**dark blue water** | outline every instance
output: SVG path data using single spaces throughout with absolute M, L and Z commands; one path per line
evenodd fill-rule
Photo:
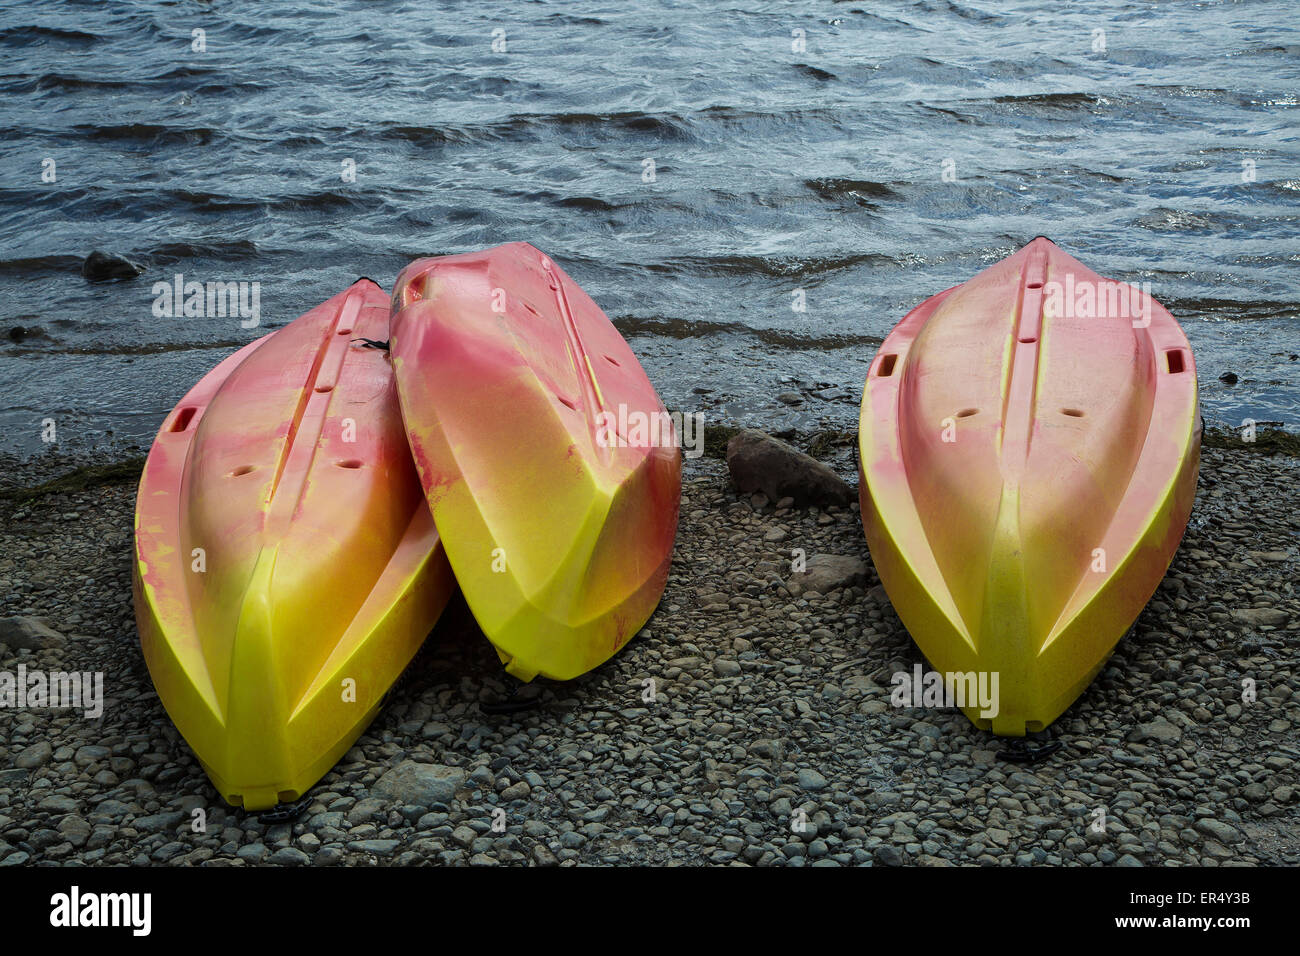
M 65 447 L 115 438 L 148 442 L 164 414 L 199 376 L 240 343 L 287 322 L 364 274 L 388 285 L 408 259 L 526 239 L 549 253 L 610 313 L 670 405 L 770 427 L 854 424 L 866 364 L 889 327 L 924 296 L 961 281 L 1042 233 L 1104 275 L 1143 283 L 1182 320 L 1198 359 L 1207 418 L 1300 421 L 1300 97 L 1300 39 L 1294 2 L 982 2 L 303 3 L 299 2 L 5 3 L 0 21 L 0 451 L 39 451 L 41 420 L 53 418 Z M 185 279 L 260 283 L 260 327 L 245 329 L 236 319 L 155 317 L 153 282 Z M 148 269 L 134 281 L 97 285 L 80 278 L 80 260 L 95 247 L 124 254 Z M 806 396 L 797 407 L 774 399 L 793 390 Z M 192 49 L 192 30 L 205 30 L 206 51 Z M 52 158 L 57 181 L 41 181 Z M 791 310 L 800 289 L 807 311 Z

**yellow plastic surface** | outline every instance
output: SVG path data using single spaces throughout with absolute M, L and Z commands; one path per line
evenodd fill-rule
M 664 409 L 628 345 L 592 300 L 548 258 L 528 244 L 516 243 L 477 253 L 417 261 L 402 271 L 395 285 L 392 350 L 401 406 L 413 454 L 456 578 L 477 621 L 512 675 L 526 681 L 541 676 L 563 680 L 579 676 L 609 658 L 639 630 L 655 608 L 667 580 L 680 502 L 680 452 L 672 428 L 651 434 L 650 417 L 666 421 Z
M 228 357 L 189 392 L 164 423 L 151 449 L 139 486 L 136 517 L 135 605 L 142 649 L 161 701 L 225 800 L 254 811 L 299 798 L 344 754 L 376 714 L 382 698 L 416 652 L 439 616 L 455 585 L 406 446 L 387 353 L 356 342 L 357 338 L 387 339 L 387 296 L 364 279 L 293 323 Z
M 882 344 L 865 382 L 860 422 L 861 510 L 871 556 L 896 611 L 933 668 L 942 673 L 998 674 L 998 714 L 984 718 L 976 705 L 963 708 L 976 726 L 1015 737 L 1049 726 L 1087 687 L 1158 586 L 1180 542 L 1195 495 L 1200 436 L 1195 365 L 1188 342 L 1175 320 L 1150 297 L 1100 277 L 1042 238 L 963 284 L 931 298 L 907 315 Z

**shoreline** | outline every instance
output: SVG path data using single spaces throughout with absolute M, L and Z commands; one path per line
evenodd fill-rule
M 65 453 L 56 448 L 43 454 L 24 456 L 0 451 L 0 501 L 26 499 L 62 491 L 75 491 L 94 486 L 138 479 L 149 449 L 136 443 L 107 443 Z M 1239 433 L 1241 429 L 1219 423 L 1206 423 L 1201 446 L 1270 457 L 1279 456 L 1300 459 L 1300 434 L 1270 423 L 1262 423 L 1254 440 L 1245 442 Z M 800 450 L 842 471 L 843 462 L 825 457 L 835 449 L 850 448 L 856 443 L 856 431 L 834 429 L 772 430 L 771 435 L 790 443 Z M 716 424 L 704 426 L 703 458 L 724 459 L 728 440 L 738 432 L 755 425 Z M 685 481 L 692 463 L 689 459 L 684 461 L 683 475 Z
M 453 606 L 357 745 L 309 793 L 306 811 L 292 823 L 271 824 L 223 804 L 159 704 L 139 651 L 130 594 L 134 484 L 132 455 L 108 453 L 9 463 L 0 491 L 0 615 L 42 617 L 55 634 L 34 648 L 16 649 L 0 641 L 0 668 L 103 672 L 106 700 L 98 721 L 65 711 L 0 709 L 0 866 L 44 863 L 249 865 L 416 863 L 573 865 L 595 863 L 814 865 L 899 864 L 1241 865 L 1299 863 L 1300 596 L 1296 590 L 1300 517 L 1293 511 L 1300 461 L 1271 440 L 1245 453 L 1226 434 L 1208 431 L 1193 517 L 1169 574 L 1099 677 L 1051 728 L 1063 750 L 1036 765 L 1003 762 L 1001 741 L 973 728 L 958 710 L 890 707 L 890 675 L 924 662 L 886 600 L 869 558 L 856 508 L 788 510 L 731 488 L 725 462 L 710 456 L 686 462 L 677 546 L 664 599 L 646 627 L 610 662 L 566 685 L 538 681 L 538 707 L 513 715 L 487 714 L 480 707 L 507 692 L 505 674 L 461 602 Z M 849 558 L 826 594 L 788 587 L 791 548 Z M 852 434 L 826 431 L 786 437 L 856 484 Z M 206 813 L 207 831 L 195 834 L 188 823 L 195 808 Z M 431 798 L 426 778 L 435 769 L 448 788 Z M 506 810 L 506 832 L 490 830 L 495 808 Z M 1089 828 L 1098 806 L 1107 814 L 1105 834 Z M 645 678 L 656 680 L 656 702 L 640 699 Z M 726 432 L 715 426 L 705 446 L 715 453 Z M 1254 703 L 1240 700 L 1247 676 L 1256 682 Z

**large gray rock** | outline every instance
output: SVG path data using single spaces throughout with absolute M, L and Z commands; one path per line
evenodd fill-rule
M 66 640 L 63 635 L 49 627 L 43 620 L 33 617 L 16 616 L 16 617 L 0 618 L 0 645 L 5 645 L 14 650 L 20 649 L 39 650 L 62 646 Z
M 148 833 L 159 832 L 173 832 L 186 818 L 184 811 L 177 810 L 173 811 L 166 811 L 137 818 L 131 823 L 135 829 Z
M 76 847 L 84 846 L 92 833 L 90 825 L 82 818 L 74 813 L 70 813 L 60 822 L 57 829 L 64 837 Z
M 813 769 L 804 768 L 798 771 L 797 779 L 800 789 L 809 792 L 819 792 L 826 789 L 829 785 L 827 779 L 819 772 Z
M 406 760 L 385 772 L 371 790 L 376 796 L 386 798 L 397 804 L 405 806 L 428 807 L 438 804 L 448 804 L 466 783 L 467 774 L 463 769 L 442 765 L 427 764 Z
M 46 797 L 37 804 L 37 809 L 62 813 L 70 813 L 78 810 L 79 806 L 76 800 L 65 794 L 56 793 Z
M 53 751 L 51 744 L 47 741 L 40 741 L 21 751 L 14 760 L 14 766 L 26 770 L 38 769 L 46 764 L 51 758 Z
M 896 847 L 887 844 L 883 844 L 875 848 L 874 857 L 874 861 L 876 865 L 883 866 L 905 866 L 906 860 L 901 851 Z
M 740 665 L 737 661 L 725 659 L 716 659 L 713 663 L 714 670 L 716 675 L 721 678 L 725 678 L 737 676 L 741 675 L 741 669 Z
M 348 843 L 348 849 L 383 856 L 389 855 L 400 845 L 400 841 L 392 839 L 366 839 Z
M 1242 839 L 1242 834 L 1235 828 L 1228 823 L 1211 818 L 1204 818 L 1195 823 L 1194 828 L 1197 832 L 1216 839 L 1225 844 L 1232 844 L 1238 842 Z
M 1236 609 L 1231 612 L 1233 618 L 1240 622 L 1249 626 L 1267 626 L 1278 627 L 1286 625 L 1289 619 L 1289 615 L 1286 610 L 1279 608 L 1246 608 L 1244 609 Z
M 846 507 L 855 499 L 855 491 L 829 467 L 779 440 L 757 430 L 745 429 L 732 436 L 727 445 L 727 461 L 732 479 L 738 490 L 744 493 L 761 491 L 773 502 L 789 496 L 797 507 L 836 505 Z
M 310 863 L 310 857 L 300 849 L 293 847 L 283 847 L 272 854 L 268 861 L 271 865 L 282 866 L 301 866 Z
M 1174 724 L 1161 717 L 1153 721 L 1145 724 L 1139 724 L 1128 736 L 1129 740 L 1135 742 L 1154 742 L 1160 744 L 1176 744 L 1182 739 L 1182 730 Z
M 808 557 L 804 571 L 792 573 L 786 583 L 787 588 L 794 596 L 810 590 L 825 595 L 835 589 L 865 583 L 869 569 L 863 559 L 849 555 L 819 554 Z

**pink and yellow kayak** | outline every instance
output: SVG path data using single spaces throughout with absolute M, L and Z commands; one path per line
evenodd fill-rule
M 330 769 L 376 715 L 381 700 L 428 635 L 455 586 L 407 447 L 388 355 L 359 341 L 388 339 L 387 296 L 374 283 L 363 280 L 283 328 L 242 348 L 205 376 L 167 417 L 151 449 L 139 486 L 136 517 L 135 607 L 144 655 L 162 703 L 226 801 L 255 811 L 296 799 Z
M 391 349 L 403 417 L 415 462 L 455 575 L 470 608 L 511 674 L 527 682 L 538 675 L 561 680 L 577 677 L 610 657 L 640 629 L 658 603 L 669 571 L 680 498 L 680 452 L 671 422 L 633 352 L 597 305 L 550 258 L 523 242 L 480 252 L 419 260 L 404 268 L 394 287 Z
M 1098 276 L 1043 237 L 964 283 L 930 298 L 909 313 L 881 344 L 864 385 L 860 424 L 861 511 L 871 555 L 889 597 L 912 637 L 973 723 L 1001 735 L 1020 736 L 1049 726 L 1087 687 L 1158 586 L 1181 540 L 1196 492 L 1200 434 L 1195 363 L 1187 339 L 1174 318 L 1144 291 Z M 991 708 L 961 697 L 973 675 L 996 676 L 997 698 Z

